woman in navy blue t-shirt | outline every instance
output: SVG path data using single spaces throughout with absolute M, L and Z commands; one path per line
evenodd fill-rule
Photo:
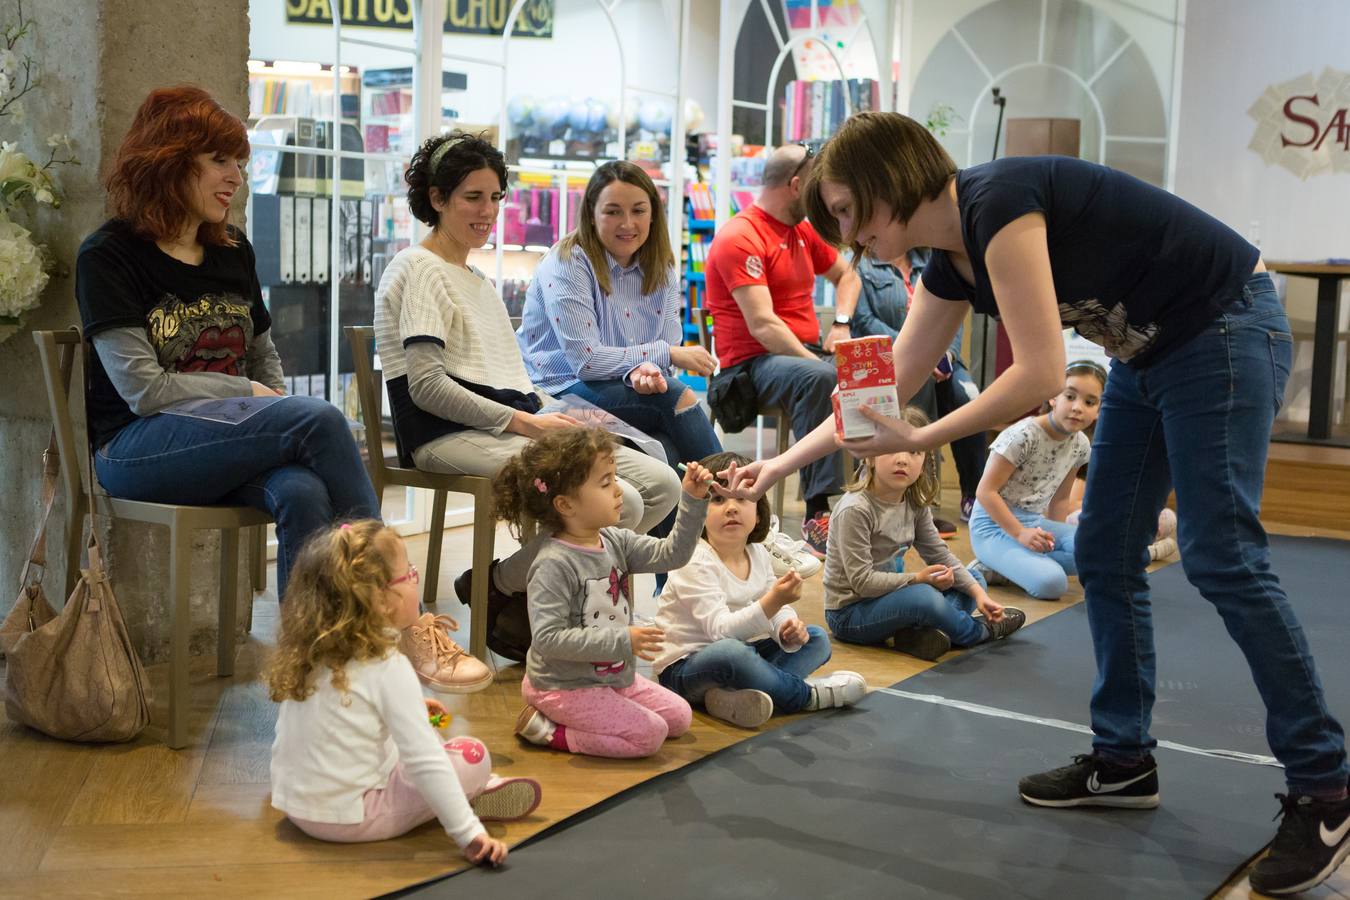
M 849 119 L 819 155 L 806 190 L 810 220 L 825 239 L 885 261 L 920 245 L 934 248 L 894 348 L 898 395 L 912 396 L 945 351 L 970 308 L 999 317 L 1011 341 L 1015 361 L 978 398 L 922 429 L 878 416 L 879 437 L 845 444 L 857 455 L 930 449 L 1013 418 L 1061 390 L 1066 361 L 1060 329 L 1071 326 L 1115 357 L 1104 395 L 1076 549 L 1100 677 L 1092 695 L 1093 753 L 1063 768 L 1022 779 L 1018 790 L 1027 803 L 1056 807 L 1088 805 L 1151 808 L 1159 803 L 1150 724 L 1156 675 L 1147 577 L 1148 546 L 1170 489 L 1176 488 L 1183 565 L 1188 578 L 1217 609 L 1245 655 L 1268 711 L 1267 736 L 1291 787 L 1279 836 L 1251 876 L 1252 887 L 1270 893 L 1302 890 L 1325 879 L 1350 852 L 1344 733 L 1327 708 L 1304 634 L 1269 562 L 1267 539 L 1258 516 L 1270 431 L 1290 372 L 1292 343 L 1287 319 L 1256 248 L 1211 216 L 1160 189 L 1103 166 L 1063 157 L 1011 158 L 960 170 L 924 126 L 898 113 L 861 113 Z M 759 495 L 780 478 L 837 447 L 830 420 L 782 456 L 750 465 L 729 479 L 742 495 Z

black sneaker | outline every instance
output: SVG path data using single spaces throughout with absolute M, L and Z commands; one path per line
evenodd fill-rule
M 1279 814 L 1283 819 L 1266 855 L 1258 861 L 1250 874 L 1250 886 L 1261 893 L 1275 895 L 1293 894 L 1308 890 L 1324 881 L 1350 856 L 1350 799 L 1337 801 L 1320 801 L 1306 795 L 1292 796 L 1277 794 L 1282 807 Z
M 1156 764 L 1150 754 L 1138 766 L 1128 767 L 1115 766 L 1093 755 L 1077 755 L 1071 765 L 1023 778 L 1019 783 L 1019 793 L 1023 801 L 1033 805 L 1057 808 L 1087 806 L 1151 809 L 1160 805 Z
M 927 661 L 935 661 L 952 648 L 949 636 L 939 629 L 930 627 L 911 627 L 896 631 L 892 637 L 894 649 Z
M 1003 615 L 998 622 L 990 622 L 987 618 L 980 616 L 984 621 L 984 625 L 989 634 L 989 640 L 1003 640 L 1025 625 L 1026 615 L 1024 611 L 1016 607 L 1006 606 L 1003 609 Z
M 499 561 L 494 559 L 488 570 L 488 586 L 487 645 L 492 652 L 507 659 L 519 662 L 524 660 L 531 642 L 526 600 L 524 594 L 508 594 L 498 589 L 492 576 Z M 454 588 L 457 598 L 467 607 L 471 606 L 473 572 L 471 568 L 466 570 L 454 581 Z
M 956 524 L 944 519 L 934 516 L 933 523 L 941 539 L 947 540 L 956 536 L 958 532 L 958 528 Z

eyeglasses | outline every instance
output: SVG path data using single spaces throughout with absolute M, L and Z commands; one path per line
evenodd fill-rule
M 794 145 L 804 149 L 805 153 L 798 165 L 794 170 L 793 177 L 796 177 L 806 165 L 813 157 L 815 153 L 815 149 L 809 144 L 805 142 L 798 142 Z
M 420 575 L 418 570 L 414 565 L 410 564 L 408 568 L 408 572 L 404 575 L 392 580 L 388 583 L 388 587 L 392 587 L 402 583 L 407 582 L 416 585 L 420 583 Z

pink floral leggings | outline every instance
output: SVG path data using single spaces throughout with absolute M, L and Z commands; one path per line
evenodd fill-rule
M 610 758 L 632 758 L 650 756 L 658 750 L 667 737 L 680 737 L 691 725 L 692 713 L 689 703 L 673 692 L 639 675 L 635 675 L 633 684 L 625 688 L 600 687 L 547 691 L 535 690 L 527 676 L 522 682 L 522 694 L 526 702 L 537 709 L 554 722 L 565 727 L 565 739 L 570 752 Z

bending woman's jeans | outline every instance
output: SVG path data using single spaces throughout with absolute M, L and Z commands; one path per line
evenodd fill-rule
M 1099 673 L 1091 700 L 1095 751 L 1116 761 L 1133 762 L 1157 745 L 1149 733 L 1155 693 L 1156 667 L 1148 581 L 1145 571 L 1159 513 L 1172 486 L 1176 490 L 1182 565 L 1189 581 L 1216 607 L 1228 632 L 1243 651 L 1267 710 L 1266 737 L 1294 793 L 1343 791 L 1348 779 L 1343 729 L 1329 712 L 1303 630 L 1270 564 L 1267 539 L 1259 517 L 1270 431 L 1290 374 L 1292 341 L 1288 322 L 1268 274 L 1252 275 L 1239 295 L 1205 332 L 1143 369 L 1115 362 L 1104 393 L 1080 525 L 1077 558 Z
M 1023 526 L 1043 528 L 1054 536 L 1055 548 L 1045 553 L 1036 552 L 1024 546 L 992 519 L 977 501 L 973 508 L 970 521 L 971 545 L 977 559 L 1021 588 L 1034 599 L 1057 600 L 1068 588 L 1067 576 L 1078 574 L 1075 560 L 1076 526 L 1049 519 L 1040 514 L 1009 506 L 1011 512 Z
M 335 406 L 317 397 L 284 397 L 236 425 L 162 413 L 139 418 L 122 429 L 95 454 L 95 467 L 99 481 L 111 496 L 139 501 L 191 505 L 239 504 L 266 511 L 275 519 L 278 539 L 277 596 L 283 597 L 290 569 L 305 541 L 318 530 L 341 518 L 380 518 L 380 506 L 344 416 Z

